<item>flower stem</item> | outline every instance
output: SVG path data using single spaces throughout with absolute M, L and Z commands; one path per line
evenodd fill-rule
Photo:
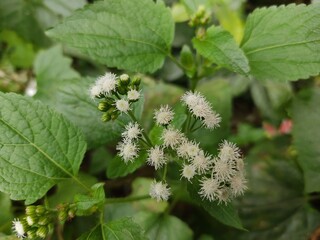
M 168 53 L 168 56 L 172 62 L 176 64 L 183 72 L 186 72 L 187 69 L 170 53 L 169 55 Z
M 144 138 L 150 147 L 154 146 L 153 145 L 147 134 L 143 131 L 142 130 L 142 134 Z M 139 123 L 135 116 L 134 115 L 132 111 L 128 111 L 128 114 L 132 120 L 138 123 Z

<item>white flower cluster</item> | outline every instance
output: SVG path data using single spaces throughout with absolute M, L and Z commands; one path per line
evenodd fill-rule
M 14 219 L 12 222 L 13 226 L 12 224 L 12 229 L 14 233 L 15 233 L 18 238 L 25 238 L 26 236 L 26 232 L 24 227 L 22 223 L 19 219 Z
M 131 80 L 127 74 L 122 74 L 119 78 L 116 74 L 110 73 L 106 73 L 105 75 L 98 77 L 94 85 L 90 89 L 90 95 L 92 99 L 98 98 L 103 100 L 99 104 L 98 109 L 104 113 L 102 117 L 102 121 L 107 121 L 116 119 L 121 113 L 126 113 L 131 110 L 131 103 L 138 101 L 140 97 L 139 85 L 141 80 L 136 78 Z
M 198 92 L 194 92 L 188 91 L 181 98 L 182 102 L 187 106 L 189 110 L 195 118 L 202 120 L 203 125 L 207 128 L 209 129 L 213 129 L 219 126 L 219 124 L 221 120 L 221 118 L 219 114 L 212 110 L 210 103 Z
M 132 162 L 133 162 L 136 157 L 138 156 L 139 148 L 137 142 L 137 140 L 141 137 L 142 131 L 143 130 L 139 127 L 138 123 L 133 123 L 131 122 L 125 126 L 125 130 L 122 134 L 122 141 L 118 144 L 116 148 L 119 152 L 118 155 L 123 159 L 125 163 Z

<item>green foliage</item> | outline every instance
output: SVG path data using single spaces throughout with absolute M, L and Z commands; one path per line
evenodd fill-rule
M 320 4 L 307 5 L 296 5 L 292 4 L 287 6 L 264 8 L 256 10 L 249 16 L 246 24 L 244 36 L 241 47 L 249 60 L 252 75 L 258 79 L 275 80 L 283 80 L 281 81 L 304 79 L 318 74 L 320 66 L 320 58 L 318 52 L 320 41 L 320 34 L 318 30 L 320 23 Z
M 110 222 L 106 224 L 99 225 L 97 226 L 88 233 L 82 235 L 78 240 L 107 240 L 130 239 L 134 240 L 136 239 L 143 240 L 147 240 L 143 232 L 143 230 L 139 225 L 135 223 L 129 218 L 119 220 Z
M 182 221 L 176 217 L 164 214 L 159 214 L 147 212 L 142 212 L 135 216 L 135 221 L 141 225 L 146 232 L 146 234 L 150 239 L 157 240 L 165 239 L 170 240 L 191 240 L 193 235 L 191 229 Z
M 319 125 L 320 119 L 319 103 L 320 101 L 320 92 L 319 88 L 317 88 L 312 90 L 301 92 L 301 94 L 294 100 L 292 112 L 293 122 L 294 126 L 293 131 L 294 143 L 296 148 L 298 152 L 298 161 L 302 168 L 304 173 L 305 188 L 306 192 L 310 193 L 320 191 L 319 180 L 320 182 L 319 170 L 320 172 L 320 150 L 318 141 L 317 141 L 320 137 Z
M 50 188 L 63 179 L 72 178 L 77 181 L 77 175 L 86 147 L 83 137 L 79 130 L 63 117 L 44 105 L 29 98 L 13 94 L 4 94 L 0 93 L 1 102 L 3 107 L 0 113 L 0 127 L 1 131 L 0 142 L 0 147 L 1 157 L 0 162 L 2 170 L 0 187 L 2 191 L 8 193 L 11 199 L 20 200 L 25 200 L 26 204 L 32 203 L 42 197 Z
M 66 19 L 64 22 L 48 32 L 48 35 L 63 42 L 87 55 L 98 62 L 106 64 L 111 67 L 140 72 L 153 72 L 162 66 L 165 56 L 169 54 L 173 36 L 174 26 L 170 11 L 161 3 L 154 3 L 148 0 L 134 0 L 130 1 L 122 0 L 106 0 L 89 5 L 82 10 L 75 12 L 71 17 Z
M 207 31 L 205 36 L 201 36 L 197 38 L 193 39 L 194 46 L 200 54 L 207 58 L 211 61 L 219 66 L 225 67 L 230 70 L 244 75 L 247 75 L 250 70 L 247 58 L 241 49 L 240 49 L 230 33 L 220 27 L 211 26 Z

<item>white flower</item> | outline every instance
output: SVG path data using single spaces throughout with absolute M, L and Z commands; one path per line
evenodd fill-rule
M 163 149 L 158 146 L 156 146 L 148 150 L 148 154 L 147 163 L 152 166 L 154 166 L 156 170 L 162 167 L 167 161 L 167 160 L 164 153 Z
M 217 193 L 217 192 L 219 189 L 219 183 L 216 179 L 212 178 L 202 178 L 204 179 L 200 180 L 200 184 L 201 188 L 200 187 L 199 195 L 204 199 L 206 199 L 210 201 L 214 201 L 216 197 Z
M 97 98 L 101 93 L 101 87 L 96 85 L 93 85 L 90 89 L 90 95 L 93 100 L 96 96 Z
M 167 125 L 173 120 L 174 114 L 170 107 L 167 105 L 163 106 L 161 106 L 160 109 L 156 110 L 154 115 L 154 119 L 156 120 L 157 125 Z
M 204 101 L 205 103 L 205 98 L 198 92 L 192 93 L 194 92 L 188 91 L 181 97 L 181 100 L 191 109 L 198 105 L 203 103 Z
M 130 109 L 130 107 L 129 102 L 123 99 L 119 99 L 121 100 L 117 100 L 115 104 L 116 108 L 121 112 L 124 112 L 125 113 L 129 111 Z
M 238 196 L 243 194 L 245 190 L 249 189 L 248 188 L 246 185 L 247 182 L 244 176 L 241 172 L 238 172 L 238 173 L 234 175 L 232 179 L 230 181 L 230 185 L 231 191 L 234 196 Z
M 117 76 L 115 74 L 111 73 L 107 73 L 104 75 L 99 77 L 96 81 L 96 86 L 99 86 L 101 88 L 101 92 L 105 93 L 103 94 L 108 94 L 115 90 L 116 89 L 117 81 Z
M 125 130 L 126 129 L 122 134 L 122 137 L 126 140 L 124 141 L 129 141 L 134 140 L 140 137 L 142 132 L 143 131 L 139 128 L 139 124 L 137 123 L 133 123 L 131 122 L 125 126 Z
M 24 238 L 26 237 L 25 232 L 25 230 L 23 225 L 19 219 L 14 219 L 12 222 L 13 225 L 12 228 L 18 238 Z
M 122 74 L 122 76 L 121 74 L 119 78 L 121 79 L 119 80 L 126 81 L 129 79 L 129 75 L 127 74 Z
M 161 201 L 167 201 L 170 195 L 171 195 L 171 191 L 169 187 L 168 187 L 166 183 L 158 182 L 155 181 L 151 184 L 149 193 L 152 198 L 157 200 L 158 202 Z
M 198 155 L 200 151 L 199 144 L 194 142 L 189 142 L 189 146 L 187 150 L 188 155 L 191 159 L 192 158 Z
M 134 101 L 139 99 L 140 97 L 140 92 L 134 89 L 130 90 L 129 90 L 127 94 L 128 99 Z
M 195 168 L 196 170 L 199 174 L 203 174 L 211 168 L 211 157 L 210 155 L 206 155 L 203 151 L 200 151 L 192 160 L 192 164 Z
M 237 170 L 241 172 L 244 172 L 244 162 L 242 158 L 238 158 L 238 160 L 237 158 L 235 162 L 236 168 Z
M 179 157 L 187 159 L 189 157 L 188 152 L 188 147 L 189 149 L 190 144 L 188 140 L 186 140 L 182 141 L 177 147 L 176 150 Z
M 230 191 L 229 189 L 225 187 L 221 187 L 221 188 L 217 190 L 216 195 L 217 196 L 215 196 L 218 201 L 218 204 L 222 203 L 222 202 L 226 204 L 231 200 L 231 196 Z
M 205 127 L 209 129 L 215 129 L 213 128 L 219 127 L 220 121 L 221 123 L 221 118 L 219 114 L 213 111 L 212 111 L 206 115 L 203 120 L 202 120 Z
M 185 164 L 183 167 L 181 175 L 189 181 L 194 177 L 196 169 L 195 168 L 193 165 L 189 165 Z
M 240 158 L 240 151 L 238 147 L 234 144 L 225 140 L 224 140 L 222 144 L 220 144 L 220 149 L 219 158 L 224 161 L 232 160 L 236 160 L 236 159 Z
M 117 145 L 116 149 L 119 151 L 118 155 L 123 158 L 124 162 L 127 163 L 130 161 L 131 162 L 138 156 L 138 152 L 139 150 L 136 144 L 129 141 L 125 142 L 121 142 Z
M 212 171 L 215 173 L 215 177 L 220 181 L 226 181 L 230 179 L 235 173 L 234 162 L 232 161 L 226 161 L 219 158 L 215 158 L 214 161 L 214 166 Z
M 176 147 L 184 138 L 183 139 L 183 134 L 178 130 L 171 128 L 167 128 L 169 129 L 164 129 L 163 134 L 162 132 L 161 138 L 163 141 L 164 146 L 168 147 L 169 145 L 172 148 Z

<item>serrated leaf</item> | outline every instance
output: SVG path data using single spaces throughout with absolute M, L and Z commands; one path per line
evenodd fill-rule
M 80 130 L 74 126 L 61 115 L 55 112 L 45 105 L 26 97 L 14 94 L 6 94 L 0 93 L 0 100 L 2 107 L 0 110 L 0 180 L 0 190 L 9 194 L 11 199 L 16 200 L 25 200 L 26 204 L 32 203 L 42 197 L 53 186 L 61 180 L 71 178 L 78 182 L 77 175 L 84 153 L 86 149 L 86 144 Z
M 107 177 L 112 179 L 126 176 L 136 170 L 144 164 L 147 157 L 147 153 L 145 152 L 141 152 L 138 158 L 134 159 L 134 161 L 132 162 L 125 163 L 123 159 L 119 156 L 118 155 L 112 159 L 108 162 L 107 173 Z
M 76 195 L 74 200 L 76 207 L 76 214 L 77 216 L 90 215 L 97 210 L 99 206 L 103 204 L 105 200 L 104 183 L 97 183 L 91 187 L 91 191 L 90 195 L 86 195 L 80 194 Z
M 141 212 L 134 217 L 135 221 L 141 225 L 149 239 L 156 240 L 160 240 L 164 239 L 169 240 L 189 240 L 193 239 L 193 234 L 192 230 L 188 226 L 188 225 L 176 217 L 165 214 L 160 214 L 148 212 Z
M 320 112 L 319 108 L 320 98 L 320 91 L 318 88 L 310 91 L 301 92 L 300 97 L 298 97 L 294 100 L 292 112 L 293 122 L 293 130 L 294 144 L 298 152 L 298 161 L 303 170 L 304 174 L 305 184 L 305 188 L 308 193 L 320 191 L 320 184 L 319 186 L 320 176 L 319 174 L 320 170 L 320 150 L 319 146 L 320 132 L 319 128 L 320 118 Z
M 250 70 L 249 64 L 247 58 L 243 52 L 238 46 L 232 35 L 227 31 L 220 27 L 213 26 L 209 28 L 204 36 L 200 38 L 194 38 L 192 42 L 193 42 L 194 46 L 199 53 L 214 63 L 218 65 L 240 74 L 247 75 Z
M 249 16 L 246 24 L 244 37 L 241 46 L 249 60 L 252 75 L 258 79 L 264 79 L 293 80 L 304 79 L 316 75 L 320 72 L 320 57 L 319 53 L 320 45 L 320 4 L 314 4 L 306 6 L 302 4 L 300 5 L 291 4 L 287 6 L 264 8 L 256 10 Z
M 82 235 L 78 240 L 118 240 L 122 239 L 135 240 L 145 240 L 149 239 L 145 237 L 143 229 L 131 219 L 129 218 L 126 218 L 118 220 L 109 222 L 109 223 L 97 226 L 89 232 Z
M 173 40 L 174 25 L 170 10 L 165 7 L 163 3 L 146 0 L 107 0 L 96 2 L 87 6 L 83 9 L 76 12 L 70 17 L 66 19 L 63 23 L 48 31 L 48 35 L 77 49 L 94 60 L 112 67 L 139 72 L 153 72 L 162 66 L 165 56 L 170 53 L 171 44 Z
M 83 132 L 86 138 L 88 144 L 88 148 L 98 147 L 119 137 L 121 129 L 117 122 L 111 122 L 105 123 L 100 120 L 101 114 L 97 108 L 97 103 L 89 97 L 89 89 L 96 79 L 90 78 L 79 78 L 79 74 L 70 67 L 71 59 L 67 58 L 62 55 L 62 49 L 60 46 L 56 46 L 45 51 L 40 52 L 37 57 L 34 64 L 35 71 L 38 87 L 36 98 L 53 107 L 64 115 L 73 123 L 79 127 Z
M 202 199 L 198 193 L 200 188 L 198 184 L 194 183 L 192 184 L 188 184 L 188 189 L 190 196 L 195 202 L 196 203 L 202 207 L 212 216 L 222 223 L 229 226 L 242 230 L 244 230 L 240 219 L 236 210 L 232 204 L 230 203 L 227 205 L 223 204 L 219 204 L 215 201 L 216 202 L 211 202 L 205 199 Z

